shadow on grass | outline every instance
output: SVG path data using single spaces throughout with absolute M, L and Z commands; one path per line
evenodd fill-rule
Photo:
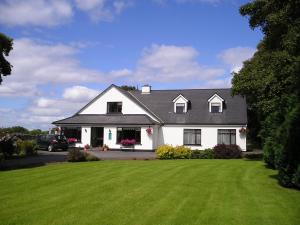
M 43 166 L 49 163 L 55 163 L 62 162 L 66 162 L 67 158 L 66 155 L 36 155 L 38 156 L 34 156 L 19 158 L 10 159 L 0 163 L 0 170 L 12 170 L 26 168 L 30 168 Z

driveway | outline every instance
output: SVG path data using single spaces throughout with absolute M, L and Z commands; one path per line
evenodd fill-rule
M 92 150 L 88 152 L 101 159 L 106 160 L 139 160 L 156 159 L 156 155 L 155 152 L 148 152 L 150 151 L 144 152 L 138 152 L 120 151 L 106 151 Z
M 32 167 L 41 166 L 50 163 L 61 162 L 65 162 L 67 158 L 67 152 L 54 152 L 42 151 L 38 151 L 38 155 L 29 157 L 12 159 L 4 161 L 0 166 L 0 169 L 11 169 L 28 167 Z

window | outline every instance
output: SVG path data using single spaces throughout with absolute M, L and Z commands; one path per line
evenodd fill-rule
M 236 130 L 234 129 L 218 129 L 218 144 L 224 144 L 229 145 L 236 144 Z
M 221 111 L 221 104 L 219 103 L 211 103 L 211 112 L 214 113 L 220 113 Z
M 136 144 L 140 144 L 141 142 L 141 129 L 139 128 L 129 127 L 125 127 L 127 128 L 117 128 L 117 143 L 118 145 L 121 141 L 122 140 L 127 139 L 132 140 L 133 138 L 136 142 Z
M 176 103 L 176 113 L 184 113 L 185 111 L 185 104 L 183 103 Z
M 67 139 L 71 138 L 75 138 L 77 140 L 74 142 L 81 142 L 81 127 L 62 127 L 62 133 Z
M 201 129 L 184 129 L 184 145 L 201 145 Z
M 121 113 L 122 111 L 122 102 L 108 102 L 107 105 L 107 113 Z

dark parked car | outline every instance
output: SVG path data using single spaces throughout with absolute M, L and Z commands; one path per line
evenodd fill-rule
M 66 137 L 62 135 L 53 135 L 47 134 L 49 135 L 39 135 L 37 138 L 37 147 L 40 149 L 44 149 L 50 151 L 54 151 L 58 149 L 67 150 L 68 148 L 68 143 Z

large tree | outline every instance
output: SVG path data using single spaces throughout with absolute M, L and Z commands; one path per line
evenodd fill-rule
M 279 182 L 285 186 L 296 186 L 300 187 L 299 180 L 300 166 L 300 126 L 299 122 L 300 116 L 300 96 L 299 92 L 300 82 L 300 0 L 255 0 L 240 7 L 240 13 L 244 16 L 248 16 L 251 29 L 260 28 L 264 35 L 253 58 L 245 62 L 243 67 L 239 73 L 235 73 L 232 81 L 233 87 L 233 94 L 240 94 L 246 97 L 249 110 L 250 122 L 251 120 L 250 129 L 254 130 L 261 140 L 264 153 L 265 160 L 268 165 L 279 170 Z
M 9 37 L 2 33 L 0 33 L 0 85 L 2 82 L 2 76 L 6 76 L 11 74 L 11 70 L 12 66 L 11 65 L 5 58 L 5 56 L 8 56 L 10 52 L 13 48 L 13 39 Z

